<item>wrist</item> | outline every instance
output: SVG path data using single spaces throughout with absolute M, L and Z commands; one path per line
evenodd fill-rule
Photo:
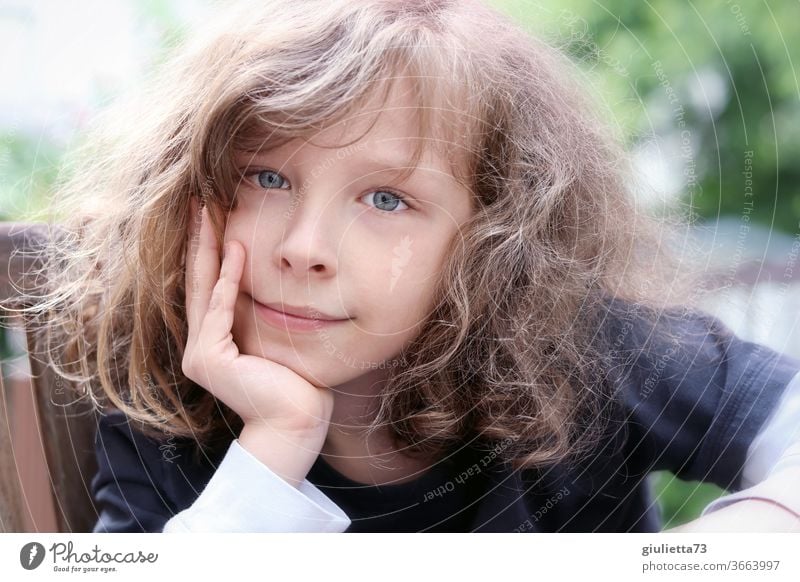
M 319 430 L 299 431 L 278 429 L 264 422 L 246 422 L 238 438 L 240 446 L 269 468 L 273 472 L 295 487 L 299 486 L 305 478 L 318 455 L 324 442 L 325 433 Z

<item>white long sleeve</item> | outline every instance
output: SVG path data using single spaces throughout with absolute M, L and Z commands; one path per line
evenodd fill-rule
M 351 522 L 347 515 L 315 486 L 306 479 L 296 488 L 276 474 L 239 444 L 238 439 L 234 439 L 220 464 L 205 488 L 191 506 L 173 516 L 164 526 L 163 533 L 193 532 L 344 532 Z
M 744 499 L 765 498 L 776 502 L 800 515 L 800 499 L 798 483 L 793 487 L 788 487 L 784 471 L 800 471 L 800 373 L 797 373 L 785 389 L 774 410 L 772 410 L 761 430 L 748 448 L 748 453 L 742 473 L 742 483 L 743 489 L 737 492 L 719 497 L 704 508 L 702 515 Z

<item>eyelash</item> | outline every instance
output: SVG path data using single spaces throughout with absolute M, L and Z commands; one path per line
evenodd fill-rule
M 360 198 L 362 198 L 376 192 L 387 192 L 396 198 L 401 202 L 407 206 L 407 210 L 413 209 L 413 207 L 408 201 L 406 197 L 400 193 L 390 188 L 382 187 L 371 191 Z M 280 176 L 287 184 L 288 181 L 276 171 L 268 169 L 260 169 L 256 170 L 245 171 L 242 175 L 244 178 L 248 178 L 252 176 L 256 176 L 263 172 L 270 172 Z M 400 213 L 396 210 L 389 211 L 380 209 L 373 206 L 371 208 L 383 215 L 397 214 Z M 263 189 L 268 189 L 258 184 L 253 184 L 255 187 Z M 287 189 L 285 188 L 277 188 L 280 189 Z

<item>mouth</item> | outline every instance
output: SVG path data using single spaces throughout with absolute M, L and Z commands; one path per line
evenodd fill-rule
M 318 330 L 343 323 L 353 318 L 347 317 L 343 318 L 332 316 L 310 307 L 299 307 L 276 303 L 263 304 L 253 299 L 257 315 L 268 324 L 279 329 L 304 332 Z
M 348 316 L 341 316 L 343 317 L 328 314 L 316 308 L 308 306 L 294 306 L 284 303 L 273 303 L 270 302 L 261 304 L 276 311 L 292 316 L 305 319 L 310 319 L 328 321 L 338 321 L 350 319 Z

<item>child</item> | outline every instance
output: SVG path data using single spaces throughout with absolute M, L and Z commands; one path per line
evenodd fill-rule
M 567 59 L 479 2 L 264 0 L 242 5 L 173 60 L 136 100 L 112 112 L 87 147 L 88 161 L 59 195 L 57 213 L 65 233 L 48 248 L 47 292 L 34 310 L 58 370 L 92 398 L 100 414 L 96 445 L 99 470 L 90 483 L 99 510 L 95 531 L 658 531 L 661 526 L 645 477 L 662 469 L 740 492 L 719 501 L 694 523 L 776 530 L 798 527 L 798 502 L 782 489 L 795 475 L 791 444 L 800 396 L 800 361 L 743 340 L 697 307 L 701 273 L 673 254 L 681 222 L 655 221 L 635 209 L 628 160 L 571 73 Z M 748 520 L 731 522 L 736 506 Z

